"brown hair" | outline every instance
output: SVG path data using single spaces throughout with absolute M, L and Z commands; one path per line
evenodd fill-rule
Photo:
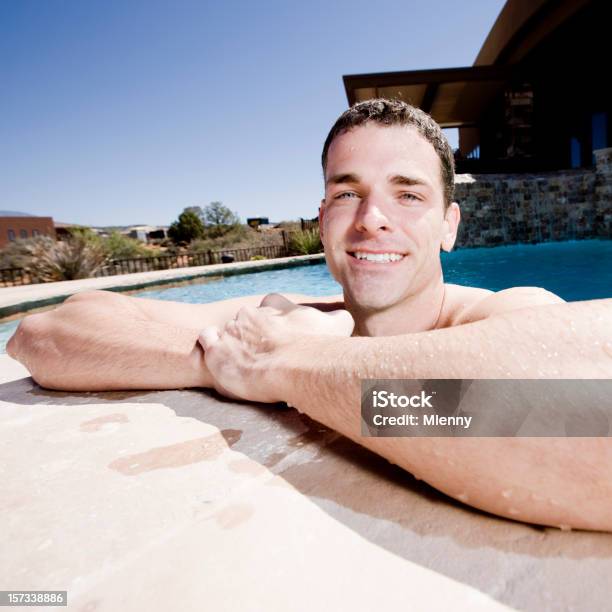
M 441 174 L 444 192 L 445 207 L 449 206 L 453 199 L 454 191 L 454 158 L 452 150 L 440 127 L 431 116 L 421 110 L 402 101 L 379 98 L 357 103 L 343 113 L 337 120 L 331 129 L 324 144 L 322 155 L 322 166 L 325 173 L 329 148 L 336 137 L 356 127 L 372 122 L 385 126 L 397 125 L 414 127 L 433 147 L 440 159 L 441 165 Z

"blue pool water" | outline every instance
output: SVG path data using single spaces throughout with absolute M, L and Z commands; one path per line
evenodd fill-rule
M 587 240 L 527 245 L 515 245 L 490 248 L 465 249 L 442 255 L 445 282 L 485 288 L 496 291 L 515 286 L 540 286 L 557 294 L 567 301 L 583 300 L 612 297 L 612 240 Z M 341 288 L 332 278 L 324 264 L 233 276 L 216 281 L 138 293 L 144 297 L 193 303 L 203 303 L 246 295 L 280 292 L 301 293 L 319 296 L 341 294 Z M 5 344 L 17 326 L 18 320 L 0 325 L 0 350 L 4 351 Z

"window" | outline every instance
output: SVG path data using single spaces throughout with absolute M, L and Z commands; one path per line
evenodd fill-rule
M 40 231 L 37 229 L 33 229 L 32 232 L 32 236 L 35 237 L 40 235 Z
M 27 230 L 23 229 L 21 229 L 20 232 L 20 238 L 25 239 L 28 237 Z
M 8 240 L 11 241 L 15 241 L 15 231 L 11 229 L 8 229 Z
M 592 113 L 592 135 L 592 151 L 605 148 L 608 146 L 607 131 L 607 113 L 603 112 Z M 595 163 L 595 158 L 593 154 L 593 163 Z
M 572 136 L 570 143 L 571 167 L 574 168 L 579 168 L 581 165 L 581 145 L 580 141 L 576 138 Z
M 480 145 L 478 145 L 467 154 L 467 159 L 479 159 L 480 157 Z

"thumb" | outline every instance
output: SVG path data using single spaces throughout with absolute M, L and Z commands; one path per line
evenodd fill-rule
M 353 317 L 347 310 L 341 309 L 332 311 L 328 313 L 334 320 L 335 332 L 339 335 L 346 336 L 350 336 L 354 329 L 355 323 Z
M 204 351 L 208 350 L 218 342 L 220 337 L 219 330 L 216 326 L 208 326 L 203 329 L 200 333 L 198 339 Z
M 297 307 L 297 305 L 282 295 L 277 293 L 272 293 L 265 296 L 260 303 L 260 307 L 270 307 L 279 310 L 283 312 L 287 312 Z

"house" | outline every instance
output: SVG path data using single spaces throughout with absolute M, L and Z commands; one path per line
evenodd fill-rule
M 55 239 L 56 237 L 55 225 L 52 217 L 41 217 L 13 211 L 0 211 L 0 249 L 19 239 L 25 239 L 43 235 L 49 236 Z
M 612 141 L 612 126 L 610 120 L 612 101 L 605 68 L 608 55 L 609 3 L 604 0 L 508 0 L 485 40 L 473 66 L 465 67 L 369 74 L 347 75 L 343 78 L 349 104 L 376 97 L 399 98 L 427 112 L 444 128 L 459 128 L 459 148 L 456 154 L 456 165 L 458 173 L 527 172 L 592 167 L 595 161 L 593 151 L 609 147 Z

